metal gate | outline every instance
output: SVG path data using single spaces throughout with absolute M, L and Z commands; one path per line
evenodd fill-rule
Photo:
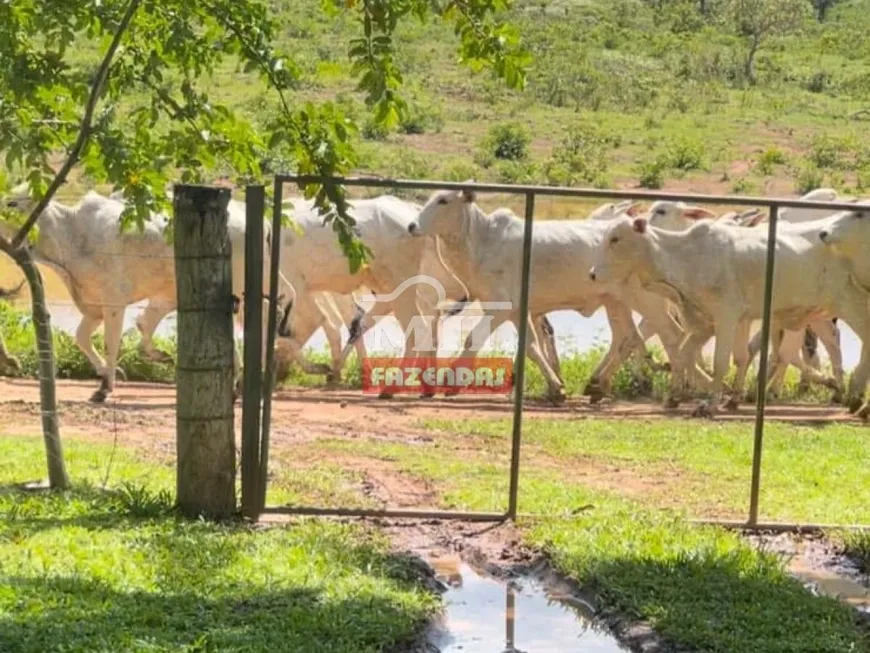
M 311 506 L 267 506 L 265 502 L 269 453 L 272 396 L 275 380 L 275 342 L 277 322 L 277 294 L 281 248 L 283 186 L 291 183 L 303 188 L 313 185 L 340 185 L 350 187 L 435 191 L 448 190 L 523 195 L 525 203 L 524 214 L 525 220 L 521 267 L 520 315 L 528 315 L 530 266 L 532 249 L 532 230 L 536 196 L 648 201 L 667 200 L 719 205 L 759 207 L 769 210 L 768 239 L 757 388 L 764 388 L 767 375 L 776 234 L 780 208 L 803 208 L 835 211 L 856 209 L 855 204 L 744 196 L 726 196 L 619 190 L 608 190 L 542 186 L 387 179 L 366 177 L 351 178 L 304 175 L 279 175 L 275 177 L 272 213 L 270 287 L 267 323 L 267 354 L 265 375 L 262 368 L 263 234 L 265 195 L 264 186 L 248 186 L 246 199 L 247 209 L 245 302 L 244 381 L 242 447 L 242 505 L 244 514 L 252 518 L 265 514 L 444 519 L 500 522 L 518 518 L 519 479 L 527 331 L 527 320 L 519 320 L 516 365 L 507 509 L 503 512 L 470 512 L 443 510 L 392 509 L 351 509 Z M 757 391 L 749 509 L 746 522 L 722 520 L 695 520 L 699 522 L 757 530 L 815 530 L 844 526 L 758 523 L 759 497 L 766 393 Z

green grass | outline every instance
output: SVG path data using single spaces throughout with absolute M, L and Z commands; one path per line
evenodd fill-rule
M 753 445 L 753 429 L 750 423 L 701 423 L 685 420 L 559 420 L 527 419 L 524 424 L 524 451 L 528 457 L 542 456 L 568 466 L 590 464 L 600 469 L 616 468 L 643 483 L 644 500 L 655 506 L 680 505 L 695 515 L 742 517 L 746 514 Z M 763 519 L 812 523 L 870 523 L 870 445 L 865 428 L 845 425 L 807 426 L 769 422 L 765 426 L 760 503 Z M 427 428 L 478 438 L 484 446 L 505 451 L 509 445 L 510 422 L 506 420 L 428 420 L 423 423 Z
M 729 427 L 698 429 L 695 423 L 665 422 L 654 425 L 628 422 L 585 421 L 581 423 L 528 419 L 521 480 L 520 510 L 559 517 L 520 523 L 527 543 L 545 552 L 558 569 L 594 593 L 601 608 L 648 621 L 670 642 L 687 650 L 723 652 L 841 652 L 870 650 L 870 636 L 853 611 L 833 599 L 813 596 L 785 572 L 783 560 L 757 550 L 735 534 L 715 528 L 691 526 L 686 509 L 661 509 L 643 498 L 633 500 L 590 485 L 576 475 L 576 452 L 584 446 L 572 444 L 570 429 L 593 450 L 609 442 L 619 466 L 639 464 L 645 469 L 685 462 L 672 452 L 695 439 L 687 458 L 699 468 L 703 450 L 710 451 L 708 484 L 717 476 L 743 476 L 743 455 L 728 450 Z M 506 506 L 508 460 L 505 422 L 427 422 L 434 439 L 426 445 L 353 440 L 323 442 L 326 450 L 389 461 L 399 471 L 428 480 L 440 494 L 445 507 L 474 510 L 503 510 Z M 793 437 L 792 462 L 803 452 L 808 462 L 792 473 L 797 478 L 814 462 L 823 470 L 837 459 L 837 444 L 843 445 L 842 459 L 852 457 L 851 471 L 861 466 L 858 431 L 827 431 L 828 445 L 799 430 Z M 857 512 L 861 494 L 868 484 L 864 475 L 850 477 L 848 486 L 827 485 L 827 503 L 833 506 L 841 501 Z M 823 494 L 808 489 L 822 476 L 821 470 L 784 499 L 798 515 Z M 786 463 L 778 454 L 788 436 L 784 430 L 771 436 L 768 460 Z M 690 507 L 694 497 L 683 492 L 676 499 Z M 741 470 L 720 466 L 737 459 Z M 761 502 L 764 509 L 772 497 L 765 494 Z M 777 482 L 770 473 L 762 485 Z M 704 495 L 708 485 L 691 491 Z M 623 432 L 624 443 L 612 436 Z M 668 433 L 676 442 L 667 445 Z
M 254 529 L 240 525 L 217 525 L 179 520 L 171 513 L 168 486 L 171 476 L 168 466 L 143 464 L 141 453 L 121 448 L 116 452 L 110 490 L 100 486 L 110 448 L 67 440 L 68 461 L 78 489 L 65 493 L 20 492 L 9 484 L 42 476 L 41 442 L 34 438 L 2 438 L 0 448 L 0 650 L 10 653 L 109 651 L 154 652 L 260 652 L 286 650 L 321 652 L 374 652 L 394 649 L 415 638 L 437 606 L 437 599 L 419 587 L 408 564 L 390 555 L 384 538 L 359 527 L 328 522 L 299 521 L 286 528 Z

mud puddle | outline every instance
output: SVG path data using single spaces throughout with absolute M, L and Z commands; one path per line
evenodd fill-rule
M 788 568 L 789 572 L 814 593 L 835 598 L 866 614 L 870 614 L 870 589 L 857 580 L 846 576 L 842 570 L 835 571 L 830 569 L 820 568 L 808 563 L 802 556 L 792 560 Z
M 445 610 L 441 619 L 433 626 L 428 638 L 429 647 L 442 653 L 562 653 L 577 651 L 592 653 L 612 653 L 629 650 L 620 645 L 607 628 L 596 621 L 591 606 L 573 596 L 567 587 L 563 588 L 553 579 L 522 577 L 504 581 L 484 576 L 455 556 L 428 560 L 438 579 L 449 587 L 443 596 Z

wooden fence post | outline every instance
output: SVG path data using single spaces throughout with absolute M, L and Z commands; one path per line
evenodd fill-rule
M 174 240 L 178 309 L 177 424 L 177 502 L 184 515 L 221 519 L 235 514 L 234 369 L 234 345 L 231 246 L 228 230 L 228 204 L 231 196 L 230 189 L 189 185 L 176 185 L 174 191 Z

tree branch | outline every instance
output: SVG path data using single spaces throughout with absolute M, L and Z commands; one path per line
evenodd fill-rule
M 43 211 L 66 179 L 71 169 L 78 161 L 91 133 L 94 113 L 107 79 L 111 63 L 120 45 L 121 40 L 141 3 L 141 0 L 131 0 L 115 33 L 112 41 L 104 57 L 93 85 L 86 106 L 78 136 L 65 162 L 56 175 L 45 194 L 36 205 L 23 225 L 10 243 L 13 248 L 18 248 L 25 239 Z

